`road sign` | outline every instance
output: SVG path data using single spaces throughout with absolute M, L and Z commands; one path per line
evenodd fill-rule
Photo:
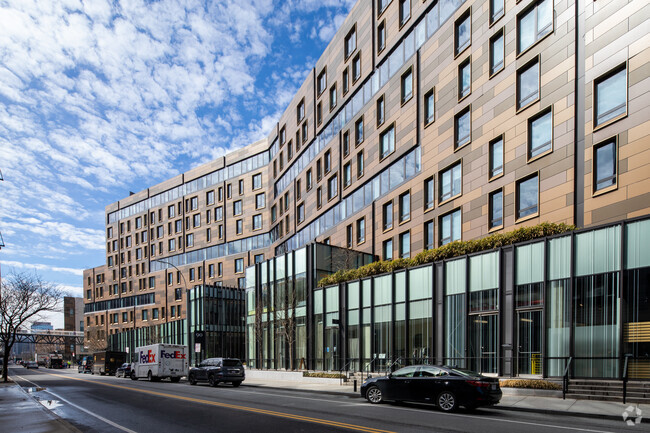
M 200 353 L 201 351 L 201 343 L 195 343 L 195 351 L 196 353 Z

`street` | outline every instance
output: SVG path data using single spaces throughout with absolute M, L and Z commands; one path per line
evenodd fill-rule
M 120 378 L 79 374 L 76 369 L 64 370 L 28 370 L 21 367 L 12 367 L 9 373 L 13 380 L 26 389 L 46 407 L 81 431 L 106 432 L 199 432 L 204 431 L 255 432 L 352 431 L 375 432 L 521 432 L 526 430 L 537 432 L 575 431 L 584 432 L 627 431 L 642 431 L 644 426 L 629 427 L 622 421 L 595 419 L 567 416 L 558 416 L 502 410 L 494 408 L 480 410 L 470 413 L 462 410 L 453 414 L 441 413 L 431 406 L 411 404 L 394 405 L 390 404 L 372 405 L 359 398 L 248 386 L 244 383 L 239 389 L 223 384 L 215 388 L 204 385 L 190 386 L 185 380 L 180 383 L 136 381 Z

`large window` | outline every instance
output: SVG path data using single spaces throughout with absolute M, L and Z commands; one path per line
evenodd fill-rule
M 503 28 L 490 38 L 490 74 L 492 75 L 496 73 L 504 68 L 504 57 L 505 59 L 504 50 L 505 49 L 504 42 L 504 37 Z
M 253 190 L 254 190 L 262 188 L 262 174 L 260 173 L 261 174 L 256 174 L 252 176 Z
M 471 44 L 471 19 L 470 10 L 468 10 L 455 22 L 455 52 L 457 56 L 459 54 Z
M 516 215 L 518 219 L 537 214 L 538 212 L 538 174 L 533 175 L 518 181 L 516 185 Z
M 411 232 L 407 231 L 405 232 L 400 234 L 399 237 L 399 254 L 400 258 L 406 258 L 410 257 L 410 233 Z
M 504 190 L 500 189 L 489 194 L 489 228 L 492 229 L 504 226 L 503 225 L 503 191 Z
M 410 193 L 406 192 L 399 196 L 400 223 L 410 220 Z
M 539 57 L 535 57 L 535 58 L 522 67 L 517 72 L 517 109 L 520 109 L 529 105 L 536 101 L 540 98 L 540 68 Z
M 393 258 L 393 243 L 392 238 L 383 242 L 383 260 L 392 260 Z
M 627 71 L 624 64 L 594 81 L 594 124 L 598 126 L 625 114 L 627 110 Z
M 233 215 L 241 215 L 243 211 L 242 208 L 242 201 L 240 200 L 236 200 L 238 201 L 233 202 Z
M 471 58 L 469 57 L 461 63 L 458 68 L 458 98 L 459 100 L 465 97 L 470 94 L 471 90 Z
M 617 179 L 617 152 L 616 139 L 612 137 L 612 139 L 594 146 L 594 168 L 593 172 L 594 192 L 598 192 L 606 190 L 616 185 Z
M 455 139 L 455 148 L 457 149 L 467 144 L 471 141 L 471 106 L 468 106 L 457 114 L 456 113 L 454 125 Z
M 539 0 L 529 8 L 518 16 L 517 23 L 518 23 L 517 32 L 517 52 L 520 53 L 529 48 L 545 36 L 553 31 L 553 0 Z
M 383 224 L 382 226 L 384 231 L 391 229 L 393 226 L 393 205 L 392 201 L 389 202 L 384 204 L 382 213 L 383 215 Z
M 461 210 L 458 209 L 440 217 L 439 227 L 440 237 L 440 245 L 444 245 L 453 241 L 461 240 Z
M 531 159 L 550 151 L 552 148 L 553 128 L 552 115 L 552 111 L 550 107 L 549 108 L 532 117 L 528 121 L 528 158 Z
M 393 125 L 388 130 L 384 131 L 380 136 L 380 159 L 384 158 L 390 154 L 395 150 L 395 130 Z
M 504 15 L 505 7 L 504 0 L 490 0 L 490 24 L 495 22 Z
M 441 172 L 439 181 L 440 189 L 440 196 L 439 201 L 443 202 L 461 194 L 462 184 L 462 166 L 461 162 L 459 162 Z
M 254 215 L 252 220 L 253 226 L 253 230 L 257 230 L 262 229 L 262 215 L 260 214 L 256 215 Z
M 412 97 L 413 91 L 413 82 L 412 69 L 408 69 L 401 77 L 401 100 L 402 104 L 408 101 Z
M 261 194 L 256 194 L 255 198 L 256 200 L 256 209 L 261 209 L 265 207 L 265 193 L 259 193 Z
M 489 177 L 493 178 L 503 174 L 503 135 L 490 142 L 489 149 Z

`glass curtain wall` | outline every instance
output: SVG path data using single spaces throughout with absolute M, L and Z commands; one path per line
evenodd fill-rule
M 392 337 L 391 333 L 392 315 L 392 275 L 386 275 L 374 278 L 374 303 L 373 307 L 374 319 L 372 334 L 374 349 L 373 347 L 374 369 L 382 371 L 387 367 L 392 352 L 391 347 Z
M 546 313 L 546 376 L 563 376 L 570 353 L 571 316 L 570 299 L 571 255 L 571 236 L 566 236 L 548 240 L 547 263 Z
M 371 364 L 372 360 L 371 311 L 372 299 L 371 293 L 372 283 L 372 279 L 366 279 L 361 281 L 362 289 L 362 318 L 361 333 L 362 349 L 361 353 L 362 357 L 362 369 L 365 371 L 372 368 Z
M 295 302 L 296 308 L 295 312 L 296 316 L 295 327 L 295 360 L 294 367 L 299 368 L 306 368 L 307 352 L 307 342 L 306 319 L 307 310 L 306 306 L 307 294 L 307 256 L 306 247 L 293 252 L 293 260 L 295 269 L 294 284 Z
M 445 344 L 445 364 L 465 368 L 466 344 L 465 340 L 466 330 L 466 272 L 467 260 L 463 258 L 445 263 L 445 335 L 446 339 Z
M 543 325 L 542 316 L 544 282 L 544 241 L 515 248 L 516 270 L 516 306 L 517 310 L 516 319 L 516 341 L 515 350 L 517 375 L 542 375 L 542 351 Z
M 621 226 L 616 226 L 579 234 L 575 236 L 575 250 L 576 276 L 573 300 L 574 342 L 575 365 L 574 374 L 577 377 L 594 377 L 613 378 L 619 376 L 619 345 L 620 326 L 619 279 L 621 252 Z
M 498 314 L 499 268 L 499 251 L 470 257 L 469 262 L 470 267 L 469 302 L 469 334 L 468 338 L 469 362 L 469 369 L 483 373 L 497 373 L 499 353 L 499 319 Z
M 395 280 L 395 310 L 394 333 L 394 350 L 392 352 L 393 362 L 398 363 L 395 365 L 403 365 L 407 357 L 407 346 L 406 303 L 406 271 L 396 272 L 394 276 Z
M 360 362 L 359 364 L 361 343 L 360 338 L 360 281 L 347 283 L 347 304 L 348 308 L 347 329 L 347 354 L 349 365 L 349 371 L 360 371 Z
M 324 328 L 323 317 L 323 289 L 318 289 L 313 292 L 314 310 L 313 320 L 314 340 L 314 362 L 313 364 L 316 370 L 323 370 L 323 332 Z
M 431 349 L 432 339 L 433 341 L 432 324 L 433 320 L 432 307 L 433 279 L 432 265 L 420 268 L 409 270 L 409 313 L 408 330 L 409 339 L 408 354 L 410 358 L 409 363 L 416 364 L 430 364 L 434 363 L 433 353 Z
M 339 316 L 339 286 L 336 285 L 325 288 L 325 305 L 326 309 L 325 322 L 325 370 L 330 371 L 338 370 L 340 361 L 339 344 L 339 326 L 338 322 Z

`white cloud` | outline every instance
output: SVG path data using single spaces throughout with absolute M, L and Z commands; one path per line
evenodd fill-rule
M 60 273 L 68 273 L 72 274 L 76 276 L 83 276 L 83 269 L 78 269 L 62 267 L 47 265 L 44 264 L 26 263 L 15 261 L 2 261 L 3 266 L 10 268 L 8 269 L 14 268 L 30 270 L 49 271 Z

